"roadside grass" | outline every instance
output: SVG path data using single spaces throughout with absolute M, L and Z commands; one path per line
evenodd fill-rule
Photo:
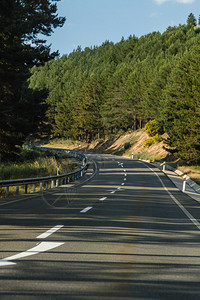
M 58 155 L 55 153 L 48 151 L 41 151 L 33 149 L 24 149 L 21 154 L 19 158 L 18 162 L 12 163 L 11 162 L 7 163 L 0 163 L 0 180 L 20 179 L 25 178 L 45 177 L 46 176 L 57 175 L 57 169 L 59 168 L 61 174 L 72 172 L 76 168 L 79 166 L 78 162 L 73 159 L 69 154 Z M 9 192 L 10 195 L 16 195 L 16 187 L 10 187 Z M 0 197 L 4 197 L 5 195 L 6 188 L 0 188 Z M 25 186 L 19 186 L 19 195 L 24 193 Z M 40 190 L 39 183 L 35 187 L 35 191 Z M 28 188 L 28 193 L 33 191 L 30 185 Z
M 179 166 L 178 169 L 189 176 L 192 180 L 193 180 L 198 184 L 200 185 L 200 166 Z
M 179 170 L 188 176 L 198 184 L 200 185 L 200 166 L 198 165 L 188 165 L 183 161 L 178 160 L 174 159 L 167 159 L 166 162 L 169 165 L 174 168 Z M 150 154 L 146 152 L 142 152 L 137 155 L 137 159 L 148 160 L 151 162 L 157 161 L 160 162 L 166 161 L 158 155 L 150 155 Z
M 152 155 L 147 152 L 141 152 L 143 153 L 138 153 L 137 155 L 137 159 L 148 160 L 151 162 L 158 161 L 162 161 L 164 160 L 160 157 L 162 156 L 156 155 Z
M 184 161 L 176 160 L 170 160 L 172 161 L 167 161 L 167 165 L 168 164 L 173 167 L 179 170 L 185 174 L 186 174 L 193 180 L 198 184 L 200 185 L 200 165 L 187 165 Z
M 25 178 L 39 177 L 43 176 L 56 175 L 58 166 L 60 168 L 60 172 L 63 173 L 71 172 L 75 168 L 76 164 L 68 154 L 60 155 L 55 154 L 48 151 L 42 151 L 38 154 L 39 151 L 37 150 L 37 154 L 34 154 L 35 150 L 23 150 L 23 153 L 20 158 L 18 162 L 14 163 L 2 163 L 0 166 L 0 180 L 18 179 Z M 25 155 L 24 152 L 30 152 L 29 155 Z M 28 156 L 36 157 L 31 159 L 26 157 Z
M 49 140 L 47 144 L 50 146 L 53 145 L 54 147 L 58 146 L 56 147 L 64 147 L 62 146 L 71 147 L 81 147 L 85 146 L 85 141 L 81 141 L 75 140 L 64 138 L 57 138 L 55 139 Z

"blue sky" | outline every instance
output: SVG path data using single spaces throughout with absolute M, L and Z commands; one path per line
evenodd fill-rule
M 193 13 L 198 21 L 200 13 L 200 0 L 61 0 L 58 4 L 58 14 L 67 18 L 65 25 L 61 28 L 57 28 L 52 36 L 47 39 L 48 44 L 52 44 L 51 49 L 53 51 L 59 50 L 61 55 L 70 53 L 79 46 L 83 49 L 86 47 L 100 46 L 104 41 L 108 40 L 115 43 L 120 41 L 122 36 L 126 39 L 131 35 L 138 37 L 154 31 L 164 32 L 168 26 L 177 26 L 180 24 L 186 24 L 187 18 L 190 13 Z

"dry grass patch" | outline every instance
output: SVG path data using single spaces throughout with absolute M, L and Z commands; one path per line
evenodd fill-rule
M 200 166 L 179 166 L 178 169 L 189 176 L 192 180 L 193 180 L 198 184 L 200 184 Z

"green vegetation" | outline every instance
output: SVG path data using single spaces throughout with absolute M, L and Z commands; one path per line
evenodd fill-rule
M 71 139 L 63 138 L 54 138 L 56 139 L 51 139 L 48 143 L 48 145 L 52 145 L 57 146 L 55 145 L 62 146 L 75 146 L 77 147 L 81 145 L 81 146 L 85 146 L 85 141 L 80 141 Z
M 131 146 L 131 144 L 132 143 L 128 142 L 124 144 L 124 150 L 128 150 Z
M 78 168 L 78 163 L 73 161 L 70 155 L 68 154 L 57 155 L 57 154 L 51 151 L 41 151 L 34 149 L 23 149 L 23 151 L 21 152 L 17 163 L 2 163 L 0 166 L 0 180 L 18 179 L 27 178 L 44 177 L 46 176 L 57 175 L 57 169 L 59 168 L 61 174 L 63 174 L 71 172 Z M 16 187 L 11 186 L 9 190 L 9 195 L 16 195 Z M 0 198 L 5 197 L 6 188 L 0 188 Z M 18 195 L 24 194 L 25 186 L 21 185 L 23 186 L 19 186 Z M 40 191 L 40 184 L 36 182 L 35 189 L 36 192 Z M 30 184 L 28 187 L 28 193 L 33 192 L 33 188 Z M 45 182 L 43 188 L 46 189 L 46 184 Z M 50 182 L 49 187 L 50 189 Z
M 25 137 L 29 134 L 41 134 L 51 138 L 60 138 L 76 140 L 84 142 L 89 137 L 93 139 L 103 139 L 107 136 L 115 136 L 121 132 L 140 129 L 148 122 L 149 132 L 155 143 L 160 140 L 161 130 L 166 133 L 168 137 L 165 141 L 175 156 L 191 163 L 199 163 L 200 158 L 200 31 L 196 28 L 197 22 L 193 14 L 189 14 L 186 24 L 167 28 L 163 35 L 159 32 L 153 32 L 138 38 L 132 35 L 126 40 L 122 38 L 117 44 L 106 40 L 101 46 L 82 49 L 78 47 L 73 53 L 55 59 L 55 53 L 52 55 L 48 46 L 45 46 L 45 41 L 38 38 L 39 34 L 50 35 L 56 27 L 63 26 L 65 19 L 57 16 L 56 0 L 42 0 L 30 1 L 2 0 L 0 16 L 0 32 L 0 65 L 3 69 L 0 73 L 0 111 L 2 115 L 0 119 L 0 151 L 2 159 L 13 159 L 20 150 Z
M 154 144 L 154 140 L 152 139 L 146 139 L 144 142 L 144 147 L 149 147 Z
M 155 32 L 139 38 L 131 35 L 127 40 L 123 39 L 117 44 L 107 41 L 98 47 L 87 48 L 83 50 L 79 47 L 72 53 L 46 63 L 44 67 L 33 67 L 29 87 L 36 91 L 48 90 L 46 101 L 48 107 L 46 115 L 48 119 L 49 133 L 53 136 L 75 139 L 84 140 L 89 136 L 93 138 L 102 138 L 116 134 L 122 131 L 135 130 L 141 128 L 149 121 L 149 132 L 157 143 L 160 139 L 160 134 L 166 132 L 169 137 L 165 142 L 173 149 L 174 155 L 198 163 L 200 155 L 200 113 L 199 109 L 200 105 L 200 59 L 200 36 L 199 31 L 194 29 L 196 22 L 195 17 L 190 13 L 186 25 L 170 27 L 162 34 Z
M 0 166 L 0 180 L 16 179 L 27 178 L 40 177 L 53 175 L 57 175 L 57 168 L 59 167 L 61 173 L 66 173 L 70 172 L 74 169 L 76 165 L 70 158 L 69 154 L 58 155 L 52 152 L 48 151 L 28 150 L 24 149 L 21 153 L 20 158 L 17 163 L 2 163 Z
M 143 153 L 138 153 L 137 158 L 138 159 L 145 160 L 149 160 L 151 162 L 157 161 L 161 161 L 162 160 L 160 156 L 159 158 L 159 155 L 155 156 L 157 155 L 152 155 L 147 152 L 141 152 Z
M 40 65 L 49 60 L 55 57 L 57 53 L 50 53 L 50 47 L 44 44 L 47 42 L 43 40 L 43 36 L 48 36 L 53 32 L 56 27 L 60 27 L 64 24 L 65 18 L 59 18 L 57 14 L 57 0 L 36 0 L 32 1 L 20 0 L 1 0 L 0 9 L 0 153 L 1 159 L 15 159 L 18 154 L 25 139 L 28 134 L 43 130 L 43 123 L 46 121 L 44 117 L 46 108 L 44 100 L 47 95 L 47 90 L 38 91 L 34 91 L 28 87 L 27 80 L 30 75 L 30 68 L 36 65 Z
M 155 143 L 158 143 L 162 141 L 163 139 L 162 138 L 159 134 L 155 134 L 157 135 L 153 136 L 153 139 Z
M 158 121 L 154 120 L 150 121 L 145 125 L 145 132 L 150 136 L 148 137 L 153 137 L 157 135 L 159 135 L 163 133 L 163 129 L 161 125 L 160 125 Z
M 150 147 L 152 144 L 161 142 L 162 140 L 162 138 L 160 134 L 164 134 L 163 129 L 159 122 L 155 120 L 151 120 L 153 121 L 149 121 L 145 126 L 145 132 L 150 136 L 148 137 L 153 137 L 150 139 L 146 139 L 144 143 L 144 147 Z

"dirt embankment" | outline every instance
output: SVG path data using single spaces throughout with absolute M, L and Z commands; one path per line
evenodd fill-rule
M 83 150 L 86 148 L 91 151 L 101 153 L 108 153 L 120 155 L 125 156 L 130 156 L 134 155 L 134 157 L 145 155 L 147 157 L 154 159 L 161 159 L 165 158 L 169 153 L 163 148 L 164 144 L 163 142 L 155 143 L 149 147 L 145 147 L 144 144 L 145 140 L 150 138 L 149 137 L 144 130 L 139 130 L 127 133 L 123 135 L 116 136 L 112 138 L 106 138 L 105 140 L 101 139 L 92 141 L 89 145 L 83 142 L 74 142 L 70 144 L 69 142 L 64 143 L 63 140 L 59 143 L 59 140 L 52 144 L 43 146 L 48 147 L 54 147 L 71 149 Z
M 163 141 L 156 143 L 156 142 L 149 147 L 145 147 L 144 144 L 145 140 L 150 138 L 143 129 L 136 131 L 117 136 L 113 138 L 102 140 L 97 140 L 93 141 L 88 145 L 83 142 L 81 143 L 77 142 L 72 144 L 66 143 L 68 144 L 58 142 L 54 144 L 49 145 L 50 147 L 54 147 L 70 149 L 85 150 L 86 147 L 90 151 L 98 153 L 107 153 L 119 155 L 129 157 L 134 156 L 134 158 L 148 159 L 152 160 L 165 161 L 188 175 L 188 176 L 199 184 L 200 184 L 200 166 L 187 166 L 179 160 L 174 160 L 165 149 L 164 146 L 166 146 Z M 163 137 L 166 138 L 166 136 Z
M 149 147 L 145 147 L 144 144 L 145 140 L 150 138 L 149 137 L 145 132 L 144 130 L 139 130 L 133 132 L 127 133 L 123 135 L 110 139 L 95 141 L 90 144 L 89 149 L 90 150 L 98 152 L 103 152 L 125 156 L 129 156 L 130 158 L 133 154 L 135 158 L 136 157 L 143 156 L 148 157 L 154 159 L 164 159 L 168 154 L 168 152 L 163 148 L 164 144 L 163 142 L 155 143 Z
M 145 140 L 150 138 L 149 137 L 144 130 L 140 130 L 129 133 L 123 135 L 111 140 L 101 141 L 96 141 L 91 144 L 89 149 L 93 151 L 109 153 L 114 154 L 131 157 L 132 155 L 136 158 L 147 159 L 161 161 L 167 161 L 167 163 L 177 168 L 187 175 L 193 180 L 200 184 L 200 166 L 189 166 L 184 163 L 178 159 L 175 159 L 166 149 L 166 145 L 163 141 L 156 143 L 156 142 L 149 147 L 145 147 L 144 144 Z M 166 134 L 162 138 L 167 138 Z

